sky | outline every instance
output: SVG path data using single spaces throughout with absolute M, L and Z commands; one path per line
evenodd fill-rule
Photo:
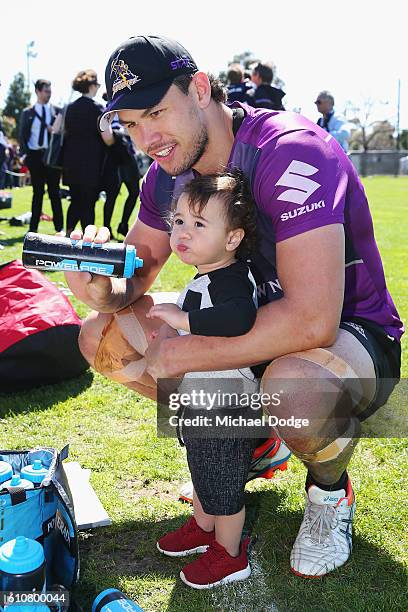
M 256 2 L 230 3 L 213 0 L 202 2 L 190 0 L 153 0 L 146 2 L 125 0 L 103 4 L 94 0 L 71 0 L 63 4 L 48 0 L 20 0 L 14 16 L 10 14 L 2 29 L 0 40 L 0 107 L 2 107 L 14 75 L 20 70 L 27 76 L 26 46 L 33 40 L 36 57 L 30 58 L 30 82 L 44 77 L 52 81 L 54 103 L 59 104 L 70 100 L 72 79 L 80 69 L 94 68 L 103 84 L 105 65 L 112 51 L 122 42 L 134 34 L 161 34 L 178 40 L 189 50 L 201 70 L 216 72 L 226 69 L 235 54 L 250 50 L 257 58 L 273 61 L 287 93 L 284 103 L 288 110 L 296 109 L 313 120 L 318 118 L 314 101 L 319 91 L 326 88 L 334 94 L 337 111 L 342 112 L 349 101 L 354 108 L 364 109 L 368 99 L 374 102 L 369 121 L 387 119 L 396 125 L 398 80 L 400 80 L 400 129 L 408 129 L 408 81 L 406 54 L 408 3 L 402 0 L 375 3 L 364 0 L 349 0 L 326 2 L 292 0 L 286 3 L 266 0 Z

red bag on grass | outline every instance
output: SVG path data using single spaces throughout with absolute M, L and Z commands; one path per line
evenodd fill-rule
M 39 271 L 24 268 L 20 260 L 15 260 L 0 266 L 0 391 L 16 391 L 53 383 L 80 375 L 89 367 L 79 350 L 78 338 L 81 322 L 67 297 Z

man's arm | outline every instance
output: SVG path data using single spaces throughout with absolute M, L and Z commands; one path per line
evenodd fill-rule
M 98 312 L 109 313 L 115 312 L 125 307 L 143 295 L 151 286 L 170 254 L 169 238 L 166 232 L 152 228 L 142 222 L 138 219 L 125 239 L 126 244 L 134 245 L 137 251 L 137 255 L 143 259 L 143 267 L 130 279 L 121 279 L 88 274 L 90 273 L 66 272 L 65 274 L 69 287 L 77 298 Z M 87 226 L 83 237 L 84 241 L 106 242 L 109 235 L 107 228 L 102 228 L 97 232 L 95 226 Z M 77 237 L 73 232 L 72 237 L 82 238 L 79 232 Z
M 259 309 L 254 327 L 244 336 L 233 338 L 221 338 L 196 336 L 192 335 L 169 339 L 159 343 L 153 342 L 147 350 L 148 372 L 155 378 L 169 378 L 178 376 L 190 371 L 222 370 L 242 367 L 266 361 L 294 352 L 333 344 L 337 334 L 344 297 L 344 232 L 342 224 L 332 224 L 303 233 L 284 240 L 276 245 L 277 269 L 280 282 L 285 296 Z

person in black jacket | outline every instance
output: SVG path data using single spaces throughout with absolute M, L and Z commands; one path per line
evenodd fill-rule
M 70 187 L 71 202 L 67 214 L 67 234 L 71 232 L 80 220 L 83 230 L 86 226 L 94 223 L 95 215 L 95 205 L 98 198 L 102 173 L 106 152 L 106 145 L 113 145 L 113 136 L 111 131 L 101 134 L 96 126 L 99 115 L 103 112 L 103 107 L 93 100 L 99 88 L 96 72 L 92 70 L 82 70 L 76 76 L 72 84 L 73 90 L 79 92 L 83 95 L 72 103 L 68 105 L 65 118 L 65 134 L 63 160 L 63 182 Z
M 252 104 L 252 99 L 248 94 L 253 88 L 252 84 L 244 80 L 244 68 L 238 63 L 233 63 L 228 67 L 227 78 L 228 81 L 227 90 L 228 97 L 226 102 L 231 103 L 235 101 Z
M 130 217 L 135 207 L 139 192 L 140 173 L 136 156 L 136 152 L 130 138 L 117 119 L 114 119 L 111 124 L 114 141 L 113 145 L 108 149 L 106 161 L 104 165 L 101 188 L 106 194 L 106 199 L 103 212 L 103 225 L 109 229 L 111 238 L 115 238 L 111 226 L 111 221 L 116 201 L 123 183 L 125 184 L 128 191 L 128 195 L 122 213 L 122 217 L 117 229 L 118 234 L 127 235 L 129 227 L 128 226 Z M 102 98 L 107 102 L 107 94 L 103 93 Z
M 254 91 L 250 93 L 252 100 L 251 105 L 258 108 L 264 108 L 272 110 L 285 110 L 281 100 L 286 94 L 280 89 L 276 88 L 271 85 L 273 78 L 273 70 L 270 64 L 259 62 L 253 69 L 251 78 L 256 87 Z
M 53 123 L 60 112 L 60 109 L 50 104 L 51 90 L 51 82 L 42 78 L 35 82 L 35 92 L 37 96 L 37 102 L 31 107 L 24 110 L 21 118 L 19 139 L 22 153 L 26 155 L 26 164 L 29 169 L 33 188 L 32 211 L 29 231 L 37 231 L 42 208 L 45 184 L 47 184 L 48 193 L 51 203 L 54 225 L 56 232 L 61 232 L 63 228 L 63 217 L 59 186 L 61 174 L 60 170 L 46 166 L 43 161 L 44 154 L 48 146 Z

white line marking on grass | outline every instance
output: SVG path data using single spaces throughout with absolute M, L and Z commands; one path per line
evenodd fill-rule
M 239 581 L 223 586 L 214 588 L 211 592 L 211 599 L 215 610 L 230 612 L 248 612 L 249 609 L 252 612 L 280 612 L 273 598 L 273 593 L 271 588 L 267 585 L 264 573 L 262 569 L 262 557 L 260 553 L 252 549 L 250 553 L 250 563 L 252 571 L 251 576 L 247 579 L 243 581 Z

